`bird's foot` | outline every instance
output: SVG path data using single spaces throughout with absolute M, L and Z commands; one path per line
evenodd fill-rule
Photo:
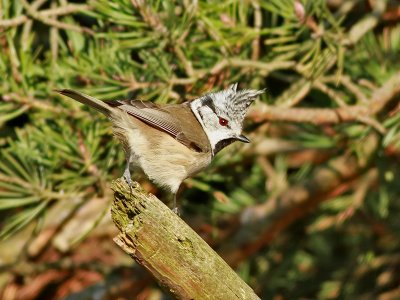
M 176 193 L 177 192 L 173 193 L 173 207 L 172 211 L 179 216 L 180 216 L 180 212 L 179 208 L 177 204 L 177 198 Z
M 126 182 L 129 186 L 132 186 L 132 181 L 130 172 L 129 168 L 126 168 L 123 174 L 123 176 Z
M 171 210 L 178 216 L 180 216 L 180 211 L 178 207 L 175 207 Z
M 123 176 L 127 184 L 129 185 L 131 194 L 133 194 L 133 181 L 132 181 L 130 172 L 129 168 L 126 168 L 124 172 Z
M 132 181 L 130 177 L 129 175 L 129 177 L 124 174 L 123 176 L 127 184 L 131 187 L 132 187 Z

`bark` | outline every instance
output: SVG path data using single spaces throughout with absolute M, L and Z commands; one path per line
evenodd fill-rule
M 136 182 L 131 189 L 122 178 L 113 183 L 114 196 L 115 200 L 112 206 L 112 219 L 121 232 L 114 240 L 117 244 L 137 262 L 149 271 L 163 288 L 179 299 L 259 299 L 252 289 L 236 274 L 220 256 L 178 216 L 163 203 L 154 196 L 143 191 Z

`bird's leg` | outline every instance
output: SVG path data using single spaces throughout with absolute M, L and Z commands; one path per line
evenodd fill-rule
M 179 208 L 177 206 L 176 201 L 177 203 L 176 198 L 176 193 L 174 193 L 173 202 L 173 209 L 172 209 L 174 213 L 177 213 L 175 214 L 179 215 Z
M 131 177 L 129 166 L 129 162 L 127 159 L 127 163 L 124 171 L 123 176 L 125 180 L 129 186 L 132 186 L 132 182 Z
M 179 208 L 177 204 L 177 199 L 178 195 L 181 195 L 183 185 L 181 183 L 177 190 L 173 192 L 173 207 L 172 211 L 178 215 L 179 216 L 180 216 L 180 212 Z
M 180 212 L 178 207 L 177 204 L 177 193 L 174 193 L 173 202 L 173 207 L 172 211 L 179 216 L 180 216 Z
M 130 168 L 130 160 L 128 156 L 126 159 L 126 166 L 124 171 L 123 176 L 125 180 L 129 186 L 130 188 L 131 194 L 133 194 L 133 186 L 131 177 Z

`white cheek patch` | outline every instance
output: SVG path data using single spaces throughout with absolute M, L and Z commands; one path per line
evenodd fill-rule
M 215 130 L 217 131 L 212 131 L 208 133 L 207 134 L 209 138 L 211 146 L 213 150 L 213 155 L 217 144 L 221 141 L 227 139 L 231 136 L 227 130 Z
M 207 136 L 212 150 L 212 155 L 214 156 L 216 148 L 217 145 L 220 141 L 225 140 L 230 138 L 234 135 L 232 130 L 227 126 L 221 126 L 219 123 L 218 116 L 207 106 L 202 105 L 201 101 L 196 100 L 191 103 L 191 108 L 197 119 L 201 125 Z
M 242 129 L 241 124 L 233 121 L 225 114 L 219 116 L 213 111 L 222 111 L 219 101 L 217 106 L 208 103 L 204 106 L 204 99 L 202 97 L 191 102 L 190 106 L 192 111 L 201 125 L 209 140 L 212 151 L 213 156 L 220 150 L 234 141 L 237 136 L 241 134 Z M 225 118 L 228 122 L 227 126 L 220 125 L 219 117 Z M 210 101 L 210 98 L 205 100 L 206 101 Z

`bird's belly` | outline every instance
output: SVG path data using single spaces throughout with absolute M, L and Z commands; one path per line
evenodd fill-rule
M 138 121 L 133 123 L 129 126 L 129 130 L 124 130 L 126 140 L 122 141 L 124 145 L 125 150 L 130 157 L 130 162 L 141 168 L 148 177 L 158 185 L 166 187 L 170 189 L 172 193 L 176 193 L 182 181 L 204 169 L 211 161 L 211 153 L 196 152 L 188 148 L 167 134 Z M 118 128 L 114 130 L 117 137 L 121 136 L 118 132 Z
M 156 183 L 162 186 L 168 187 L 175 194 L 182 182 L 182 181 L 202 170 L 210 163 L 210 159 L 207 159 L 204 154 L 200 155 L 192 150 L 191 153 L 176 153 L 176 144 L 173 148 L 165 147 L 165 144 L 163 148 L 153 148 L 147 154 L 151 154 L 145 158 L 141 155 L 137 155 L 139 164 L 139 165 L 147 176 Z

